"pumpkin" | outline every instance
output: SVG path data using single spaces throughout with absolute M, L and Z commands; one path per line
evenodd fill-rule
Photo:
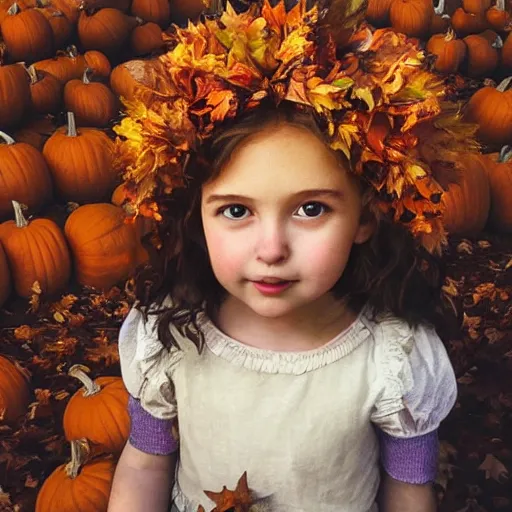
M 147 22 L 153 22 L 157 24 L 162 28 L 166 28 L 169 26 L 171 15 L 170 5 L 168 0 L 132 0 L 131 12 L 134 16 L 138 17 Z
M 30 107 L 31 102 L 30 97 L 30 87 L 26 72 L 22 66 L 17 64 L 0 66 L 0 127 L 9 127 L 17 125 Z
M 479 14 L 483 13 L 490 8 L 491 4 L 491 0 L 462 0 L 462 6 L 464 10 L 468 13 L 475 14 Z
M 512 210 L 511 206 L 512 188 L 512 146 L 504 146 L 501 151 L 497 162 L 489 171 L 489 176 L 491 199 L 491 206 L 489 220 L 490 225 L 498 231 L 508 233 L 512 233 Z
M 443 221 L 446 231 L 451 234 L 469 234 L 481 232 L 486 224 L 488 218 L 490 206 L 490 188 L 488 176 L 481 155 L 475 154 L 465 154 L 459 158 L 465 168 L 461 173 L 457 183 L 450 183 L 447 190 L 442 194 L 442 201 L 446 208 Z
M 94 381 L 85 373 L 86 367 L 79 365 L 74 365 L 68 371 L 69 375 L 76 378 L 83 384 L 83 388 L 78 390 L 70 399 L 64 412 L 63 423 L 64 434 L 69 441 L 82 438 L 86 438 L 97 446 L 99 450 L 111 453 L 121 453 L 128 439 L 130 428 L 130 420 L 128 412 L 128 400 L 129 396 L 121 377 L 109 376 L 98 377 Z
M 65 223 L 65 232 L 73 253 L 78 283 L 96 288 L 106 290 L 130 276 L 133 271 L 147 256 L 140 243 L 133 224 L 125 222 L 126 217 L 123 209 L 107 203 L 83 205 L 72 212 Z
M 98 201 L 109 195 L 114 187 L 116 176 L 113 170 L 114 143 L 104 132 L 94 128 L 81 128 L 77 130 L 73 113 L 68 113 L 68 125 L 57 130 L 48 140 L 43 149 L 43 153 L 54 180 L 56 190 L 63 199 L 80 203 Z
M 479 34 L 479 36 L 485 38 L 489 43 L 495 47 L 499 46 L 500 36 L 494 31 L 490 29 L 485 30 Z
M 74 113 L 76 122 L 80 126 L 85 126 L 104 127 L 116 116 L 118 109 L 118 100 L 109 87 L 101 83 L 94 83 L 89 80 L 89 69 L 87 68 L 84 72 L 82 80 L 72 79 L 64 86 L 64 103 L 66 110 Z
M 121 50 L 128 41 L 131 31 L 136 25 L 135 18 L 130 17 L 116 9 L 109 8 L 105 8 L 89 15 L 87 11 L 82 11 L 78 23 L 78 35 L 81 43 L 86 50 L 99 50 L 107 55 L 114 55 Z
M 463 38 L 467 48 L 467 68 L 466 72 L 469 77 L 482 77 L 489 76 L 497 68 L 499 61 L 499 53 L 486 38 L 476 34 L 472 34 Z
M 48 219 L 39 218 L 28 222 L 23 215 L 20 204 L 16 201 L 12 201 L 15 214 L 15 221 L 6 221 L 0 225 L 0 240 L 4 247 L 8 259 L 15 291 L 21 297 L 28 298 L 32 295 L 34 282 L 38 281 L 43 292 L 52 295 L 62 290 L 66 285 L 70 277 L 71 267 L 69 252 L 63 233 L 56 223 Z
M 450 25 L 450 16 L 444 12 L 445 8 L 445 0 L 440 0 L 438 6 L 434 10 L 434 14 L 431 19 L 429 30 L 430 35 L 442 33 L 446 33 Z
M 366 19 L 373 25 L 377 27 L 384 27 L 389 25 L 389 13 L 391 4 L 393 0 L 368 0 L 366 12 Z
M 0 424 L 4 422 L 9 423 L 13 423 L 27 412 L 30 396 L 28 384 L 28 379 L 29 375 L 27 371 L 20 368 L 6 357 L 0 355 Z
M 12 62 L 23 61 L 36 61 L 50 56 L 53 52 L 53 32 L 49 23 L 43 14 L 36 9 L 29 9 L 22 12 L 15 2 L 8 11 L 8 14 L 2 22 L 1 27 L 1 32 L 6 45 L 9 58 Z
M 85 464 L 91 450 L 86 439 L 71 441 L 71 461 L 56 468 L 44 482 L 38 494 L 35 506 L 35 512 L 103 512 L 107 511 L 110 493 L 116 465 L 111 456 L 105 456 L 93 459 Z
M 485 14 L 488 23 L 490 27 L 498 32 L 502 32 L 512 29 L 512 15 L 505 8 L 505 0 L 497 0 L 496 5 L 487 10 Z
M 435 63 L 435 69 L 440 72 L 446 74 L 456 73 L 459 67 L 463 61 L 466 55 L 466 46 L 464 42 L 457 39 L 453 30 L 449 29 L 446 34 L 436 34 L 432 36 L 427 43 L 426 47 L 427 51 L 437 56 Z
M 84 56 L 78 54 L 76 47 L 70 45 L 63 54 L 58 55 L 57 57 L 40 61 L 34 63 L 34 67 L 39 70 L 45 71 L 57 78 L 63 85 L 72 79 L 81 77 L 86 66 Z
M 70 22 L 74 25 L 77 23 L 80 14 L 80 10 L 81 0 L 51 0 L 51 4 L 54 8 L 63 13 Z
M 49 7 L 39 8 L 38 10 L 43 14 L 50 24 L 53 34 L 54 48 L 57 49 L 63 48 L 70 38 L 73 31 L 73 23 L 66 17 L 62 11 Z
M 484 14 L 474 14 L 468 13 L 461 8 L 458 8 L 453 14 L 451 18 L 451 25 L 459 37 L 463 37 L 472 34 L 476 34 L 483 31 L 487 28 L 487 21 Z
M 19 142 L 24 142 L 32 146 L 42 152 L 45 143 L 55 130 L 55 127 L 49 117 L 44 117 L 42 118 L 33 118 L 21 128 L 14 132 L 13 139 Z
M 512 70 L 512 31 L 506 39 L 502 49 L 501 56 L 501 63 L 502 67 L 506 70 Z
M 131 4 L 131 0 L 84 0 L 82 3 L 83 8 L 87 10 L 99 10 L 105 8 L 111 8 L 119 10 L 123 12 L 129 12 Z
M 197 19 L 202 12 L 206 10 L 205 4 L 205 0 L 170 0 L 171 7 L 171 11 L 173 14 L 173 19 L 175 18 L 182 21 L 189 19 L 193 20 Z M 215 0 L 206 0 L 206 3 L 211 6 L 216 3 Z
M 162 64 L 157 60 L 131 60 L 119 65 L 114 68 L 110 77 L 110 85 L 115 94 L 119 97 L 129 100 L 133 99 L 136 91 L 146 91 L 150 94 L 152 89 L 157 89 L 158 79 L 158 74 Z
M 58 111 L 62 101 L 62 83 L 54 76 L 44 71 L 38 71 L 33 65 L 26 69 L 30 78 L 30 83 L 31 105 L 35 113 L 42 114 L 56 113 Z
M 94 50 L 89 50 L 84 55 L 86 66 L 93 71 L 93 76 L 104 79 L 108 79 L 110 76 L 112 70 L 110 62 L 108 58 L 102 53 L 98 51 Z
M 0 306 L 1 308 L 9 296 L 11 291 L 11 278 L 7 260 L 3 247 L 0 243 Z M 2 406 L 0 406 L 0 419 L 1 415 Z M 1 391 L 0 393 L 0 403 L 1 401 Z
M 16 200 L 26 205 L 30 211 L 36 211 L 49 202 L 52 197 L 52 184 L 49 170 L 43 155 L 32 146 L 22 142 L 15 142 L 13 138 L 1 131 L 0 138 L 5 143 L 0 145 L 0 218 L 12 217 L 12 199 Z
M 423 38 L 428 33 L 434 12 L 433 6 L 431 0 L 393 0 L 390 9 L 390 18 L 392 29 L 403 33 L 410 37 L 414 37 Z
M 163 44 L 163 35 L 162 30 L 156 23 L 148 22 L 140 25 L 133 30 L 130 37 L 130 45 L 134 55 L 139 56 L 149 54 L 162 48 Z
M 507 87 L 512 83 L 512 77 L 505 79 L 495 88 L 488 86 L 481 88 L 471 97 L 466 106 L 464 117 L 469 121 L 480 125 L 477 134 L 480 140 L 485 144 L 502 146 L 512 142 L 512 93 L 506 91 Z

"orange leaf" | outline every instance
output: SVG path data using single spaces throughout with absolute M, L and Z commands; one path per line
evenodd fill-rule
M 244 472 L 238 482 L 235 491 L 228 490 L 225 485 L 221 492 L 204 491 L 205 493 L 216 505 L 212 512 L 225 512 L 233 508 L 235 512 L 248 512 L 250 506 L 253 502 L 247 483 L 247 472 Z

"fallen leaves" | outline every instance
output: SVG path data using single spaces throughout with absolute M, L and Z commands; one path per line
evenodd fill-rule
M 237 484 L 235 490 L 229 490 L 224 486 L 221 492 L 216 492 L 204 490 L 204 493 L 214 502 L 216 506 L 211 512 L 225 512 L 229 511 L 234 512 L 249 512 L 249 508 L 253 501 L 247 482 L 247 472 L 244 472 Z M 200 505 L 197 512 L 205 512 L 205 509 Z

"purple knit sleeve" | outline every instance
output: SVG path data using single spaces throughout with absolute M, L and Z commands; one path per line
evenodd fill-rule
M 391 436 L 377 428 L 379 434 L 381 462 L 386 473 L 395 479 L 404 482 L 414 484 L 426 484 L 435 480 L 437 472 L 437 465 L 439 445 L 438 438 L 438 432 L 435 430 L 427 434 L 410 438 L 399 438 Z
M 130 444 L 141 451 L 151 454 L 160 455 L 168 455 L 178 450 L 179 444 L 173 437 L 171 428 L 173 420 L 165 420 L 157 418 L 153 416 L 142 408 L 140 401 L 130 395 L 128 404 L 128 408 L 131 421 L 131 428 L 129 438 Z

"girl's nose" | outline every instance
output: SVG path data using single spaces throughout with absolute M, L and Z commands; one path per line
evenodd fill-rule
M 290 251 L 288 239 L 284 228 L 275 223 L 269 224 L 265 226 L 261 225 L 261 232 L 258 238 L 256 249 L 257 259 L 268 265 L 273 265 L 285 261 L 290 256 Z

